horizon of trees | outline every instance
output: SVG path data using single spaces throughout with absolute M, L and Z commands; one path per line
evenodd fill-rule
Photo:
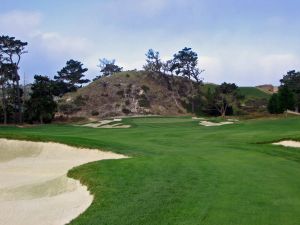
M 29 98 L 25 99 L 23 96 L 23 90 L 20 84 L 19 66 L 23 55 L 29 52 L 25 49 L 29 43 L 4 35 L 0 37 L 0 101 L 1 112 L 0 116 L 4 124 L 11 122 L 16 123 L 29 122 L 47 122 L 52 120 L 57 106 L 56 101 L 66 93 L 76 91 L 91 80 L 85 78 L 88 68 L 85 68 L 81 62 L 71 59 L 67 61 L 65 66 L 54 75 L 53 79 L 43 75 L 35 75 Z M 237 85 L 224 82 L 213 91 L 209 89 L 206 93 L 202 90 L 203 82 L 202 74 L 206 71 L 199 68 L 198 55 L 190 48 L 186 47 L 173 55 L 171 59 L 164 61 L 160 58 L 159 52 L 150 48 L 146 54 L 146 63 L 142 69 L 146 71 L 158 81 L 163 82 L 167 85 L 173 96 L 174 104 L 178 105 L 178 99 L 180 96 L 180 82 L 187 82 L 189 86 L 186 97 L 183 103 L 190 112 L 194 113 L 205 112 L 210 115 L 218 115 L 225 116 L 232 113 L 233 107 L 240 107 L 240 102 L 244 97 L 237 93 L 238 88 Z M 274 94 L 270 99 L 268 109 L 270 113 L 281 113 L 288 109 L 298 111 L 300 104 L 300 72 L 293 71 L 288 72 L 280 81 L 281 83 L 278 94 Z M 116 73 L 123 71 L 123 68 L 117 64 L 115 59 L 110 60 L 105 58 L 99 59 L 99 75 L 94 78 L 93 81 L 97 80 L 103 77 L 111 76 Z M 184 78 L 182 81 L 178 77 Z

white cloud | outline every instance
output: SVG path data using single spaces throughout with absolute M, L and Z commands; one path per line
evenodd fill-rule
M 277 73 L 280 72 L 287 72 L 287 70 L 295 68 L 299 63 L 300 59 L 296 56 L 292 54 L 274 54 L 270 55 L 266 55 L 261 58 L 258 62 L 258 64 L 263 71 L 265 73 L 269 73 L 267 74 L 273 73 L 277 71 Z
M 75 56 L 79 56 L 83 57 L 88 55 L 91 48 L 91 44 L 90 43 L 87 39 L 80 37 L 68 36 L 64 36 L 58 33 L 54 32 L 36 32 L 32 37 L 34 41 L 35 42 L 39 43 L 40 47 L 44 49 L 49 56 L 57 57 L 62 56 L 66 56 L 70 57 Z
M 29 11 L 19 11 L 15 10 L 6 13 L 0 14 L 0 23 L 1 31 L 3 34 L 12 35 L 18 35 L 23 36 L 30 35 L 33 30 L 34 30 L 41 25 L 42 17 L 42 16 L 39 12 Z
M 213 82 L 218 83 L 223 76 L 222 70 L 223 70 L 221 61 L 219 58 L 210 56 L 200 56 L 199 59 L 200 69 L 204 69 L 205 71 L 203 74 L 204 82 Z
M 42 14 L 38 12 L 26 11 L 11 11 L 0 15 L 0 24 L 1 30 L 4 35 L 16 36 L 16 38 L 24 39 L 24 41 L 29 41 L 29 48 L 34 49 L 41 48 L 45 55 L 52 57 L 73 56 L 71 55 L 79 56 L 86 56 L 91 48 L 88 40 L 84 38 L 80 37 L 68 36 L 55 32 L 42 31 Z
M 29 54 L 25 54 L 21 62 L 21 73 L 24 72 L 33 71 L 30 73 L 37 73 L 49 75 L 53 75 L 66 61 L 72 58 L 81 61 L 85 64 L 85 59 L 90 57 L 94 50 L 90 41 L 83 37 L 66 35 L 56 32 L 44 31 L 42 20 L 42 14 L 38 12 L 28 11 L 10 11 L 0 15 L 0 19 L 1 35 L 5 35 L 14 36 L 18 39 L 28 42 L 28 46 Z M 91 71 L 95 71 L 97 62 L 96 60 Z
M 273 54 L 269 55 L 265 55 L 263 56 L 257 61 L 258 71 L 262 71 L 261 72 L 263 79 L 278 83 L 278 80 L 285 74 L 290 70 L 296 69 L 300 67 L 299 66 L 300 59 L 298 56 L 291 54 Z M 276 80 L 273 79 L 275 78 Z

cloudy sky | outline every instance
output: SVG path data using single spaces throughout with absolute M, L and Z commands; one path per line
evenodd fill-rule
M 89 68 L 88 76 L 92 78 L 99 74 L 97 66 L 99 58 L 115 58 L 118 64 L 126 69 L 140 69 L 144 63 L 146 51 L 150 48 L 160 51 L 162 59 L 169 59 L 176 52 L 184 47 L 191 47 L 198 53 L 200 68 L 207 70 L 203 76 L 206 82 L 235 82 L 239 85 L 244 86 L 262 84 L 278 84 L 278 80 L 289 70 L 300 70 L 300 20 L 298 16 L 300 1 L 296 0 L 130 0 L 45 0 L 41 1 L 31 0 L 0 0 L 0 34 L 13 36 L 29 43 L 28 47 L 29 53 L 22 58 L 21 73 L 26 74 L 27 80 L 32 80 L 33 74 L 40 74 L 52 76 L 71 58 L 83 62 L 85 66 Z

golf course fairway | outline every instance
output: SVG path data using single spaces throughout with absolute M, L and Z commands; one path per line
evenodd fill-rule
M 124 119 L 124 123 L 131 125 L 130 129 L 99 129 L 68 125 L 43 125 L 24 128 L 12 127 L 0 127 L 0 138 L 44 142 L 55 142 L 83 148 L 99 149 L 125 155 L 131 157 L 126 159 L 96 161 L 73 168 L 68 173 L 69 177 L 78 180 L 85 185 L 94 197 L 92 204 L 86 211 L 69 223 L 84 225 L 242 225 L 300 225 L 300 148 L 291 148 L 271 144 L 284 140 L 300 140 L 300 119 L 295 117 L 287 118 L 275 118 L 240 121 L 229 125 L 208 127 L 199 125 L 199 121 L 186 117 L 150 117 L 140 118 Z

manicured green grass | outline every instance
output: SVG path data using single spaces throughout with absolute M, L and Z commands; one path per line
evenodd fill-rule
M 186 118 L 171 118 L 145 118 L 127 119 L 124 123 L 133 125 L 132 129 L 98 129 L 58 125 L 47 125 L 28 128 L 0 127 L 0 137 L 49 141 L 55 141 L 82 147 L 99 148 L 129 155 L 129 159 L 101 161 L 87 164 L 74 169 L 69 172 L 70 176 L 80 180 L 89 187 L 95 198 L 90 208 L 70 224 L 95 225 L 111 225 L 215 225 L 300 225 L 300 149 L 286 148 L 270 145 L 269 142 L 284 139 L 300 139 L 300 122 L 299 118 L 253 120 L 243 121 L 237 124 L 218 127 L 205 127 L 199 126 L 197 121 Z

